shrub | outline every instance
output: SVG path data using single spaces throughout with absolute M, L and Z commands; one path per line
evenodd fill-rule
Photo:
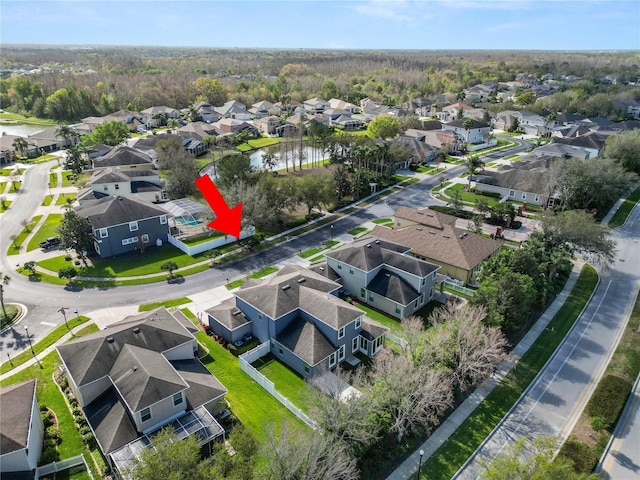
M 499 192 L 483 191 L 478 191 L 477 193 L 484 196 L 495 198 L 499 199 L 502 198 L 500 193 Z
M 608 429 L 610 425 L 606 420 L 605 418 L 599 416 L 595 416 L 590 419 L 590 424 L 593 429 L 597 432 Z
M 578 473 L 590 473 L 598 460 L 596 453 L 585 443 L 573 440 L 567 440 L 563 445 L 560 451 L 560 455 L 567 458 L 573 462 L 573 469 Z
M 91 429 L 90 428 L 88 425 L 85 425 L 79 428 L 80 435 L 84 435 L 88 433 L 91 433 Z
M 82 435 L 82 439 L 84 443 L 89 444 L 94 438 L 92 433 L 90 431 L 89 433 L 83 434 Z
M 522 223 L 523 222 L 514 220 L 514 221 L 511 222 L 510 227 L 512 229 L 519 229 L 522 225 Z
M 59 454 L 55 447 L 49 446 L 43 450 L 39 460 L 39 464 L 44 465 L 59 460 Z
M 71 261 L 72 259 L 71 255 L 67 254 L 66 256 L 65 254 L 64 260 L 67 261 Z
M 435 211 L 436 211 L 461 218 L 471 220 L 474 214 L 472 211 L 462 210 L 458 210 L 458 211 L 451 207 L 433 205 L 428 207 Z
M 50 426 L 46 428 L 45 434 L 47 438 L 55 440 L 58 440 L 60 436 L 60 432 L 57 428 L 53 426 Z
M 48 411 L 44 411 L 46 412 L 41 412 L 41 417 L 45 428 L 47 428 L 53 425 L 54 423 L 53 415 Z
M 619 377 L 612 375 L 607 375 L 600 381 L 587 406 L 587 412 L 593 417 L 601 417 L 610 425 L 615 425 L 618 417 L 631 390 L 632 386 L 629 382 Z
M 72 413 L 74 417 L 78 416 L 82 417 L 82 411 L 79 407 L 76 407 L 72 408 Z

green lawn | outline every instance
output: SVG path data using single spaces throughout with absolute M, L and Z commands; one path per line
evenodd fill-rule
M 17 181 L 15 182 L 10 182 L 10 187 L 8 193 L 16 193 L 20 190 L 22 183 L 23 182 Z
M 373 223 L 378 224 L 394 223 L 392 218 L 380 218 L 378 219 L 373 220 Z
M 24 168 L 16 168 L 10 167 L 8 168 L 4 168 L 0 169 L 0 175 L 4 176 L 8 176 L 15 172 L 17 176 L 18 175 L 22 175 L 26 169 Z
M 159 266 L 168 261 L 173 261 L 180 267 L 192 265 L 203 260 L 201 255 L 192 257 L 169 244 L 164 246 L 148 248 L 144 254 L 135 252 L 118 256 L 114 259 L 104 259 L 96 258 L 92 259 L 93 265 L 86 268 L 79 267 L 79 276 L 99 278 L 113 278 L 163 273 Z M 69 266 L 69 262 L 65 261 L 63 255 L 37 262 L 41 267 L 56 272 L 61 268 Z M 207 263 L 203 270 L 210 268 Z
M 269 266 L 271 267 L 266 267 L 260 270 L 249 275 L 247 276 L 250 278 L 259 279 L 276 272 L 279 270 L 277 267 Z
M 253 366 L 259 370 L 262 374 L 274 383 L 276 390 L 286 397 L 296 406 L 306 412 L 308 412 L 309 388 L 314 388 L 309 386 L 305 380 L 296 372 L 291 369 L 274 356 L 270 354 L 255 362 Z
M 203 332 L 197 332 L 197 340 L 210 352 L 201 360 L 204 364 L 228 390 L 226 397 L 230 404 L 233 413 L 245 427 L 249 428 L 260 442 L 266 441 L 266 428 L 268 424 L 281 425 L 284 420 L 292 421 L 299 425 L 304 425 L 294 415 L 240 369 L 239 360 L 227 350 Z
M 53 197 L 53 195 L 46 195 L 43 200 L 42 206 L 48 206 L 51 204 Z
M 423 473 L 420 478 L 432 480 L 439 479 L 449 479 L 481 443 L 517 400 L 547 361 L 572 326 L 588 300 L 597 283 L 598 275 L 592 267 L 586 265 L 583 269 L 576 285 L 564 304 L 551 321 L 548 327 L 519 361 L 516 369 L 512 370 L 505 378 L 487 397 L 443 445 L 425 462 Z
M 6 200 L 5 199 L 4 203 L 0 204 L 0 213 L 4 213 L 7 209 L 8 210 L 12 203 L 12 201 Z
M 319 255 L 309 259 L 310 263 L 314 263 L 319 261 L 326 257 L 322 254 L 320 255 Z
M 331 240 L 326 242 L 324 247 L 316 247 L 305 250 L 300 253 L 301 258 L 308 258 L 316 255 L 321 252 L 334 246 L 339 244 L 340 242 L 335 240 Z
M 50 172 L 49 177 L 49 188 L 53 188 L 57 187 L 58 181 L 58 176 L 57 172 Z
M 53 344 L 60 338 L 70 332 L 64 322 L 61 325 L 57 327 L 44 338 L 32 346 L 37 355 Z M 29 349 L 11 358 L 11 362 L 6 361 L 0 365 L 0 374 L 4 374 L 34 357 Z M 87 322 L 89 318 L 81 315 L 78 319 L 72 311 L 67 313 L 67 323 L 69 324 L 69 328 L 72 329 Z M 62 314 L 58 314 L 62 318 Z
M 139 312 L 149 311 L 163 306 L 167 308 L 173 307 L 192 302 L 189 298 L 185 297 L 181 297 L 175 299 L 167 300 L 145 304 L 139 305 Z
M 367 229 L 366 227 L 356 227 L 348 231 L 348 235 L 349 234 L 353 236 L 359 235 L 359 234 L 364 232 L 368 230 Z
M 37 249 L 40 242 L 41 242 L 52 236 L 58 236 L 57 229 L 63 216 L 62 214 L 50 214 L 46 217 L 45 221 L 29 242 L 27 246 L 27 251 L 31 251 Z
M 635 205 L 640 199 L 640 188 L 638 188 L 627 197 L 620 207 L 616 212 L 610 221 L 609 224 L 610 227 L 618 227 L 624 224 L 628 216 L 631 212 Z
M 385 326 L 390 328 L 391 333 L 402 337 L 403 333 L 400 322 L 399 320 L 384 313 L 374 309 L 367 305 L 356 301 L 354 304 L 354 306 L 365 312 L 367 317 Z
M 44 119 L 36 117 L 26 117 L 23 115 L 6 111 L 0 112 L 0 121 L 9 120 L 13 120 L 18 122 L 14 123 L 11 123 L 12 125 L 17 124 L 24 124 L 41 125 L 45 127 L 50 126 L 57 126 L 57 123 L 55 121 L 48 119 Z
M 446 194 L 452 199 L 456 191 L 460 191 L 460 197 L 463 202 L 474 206 L 477 200 L 486 200 L 489 206 L 493 206 L 499 203 L 500 199 L 492 197 L 486 196 L 464 191 L 464 190 L 468 185 L 458 183 L 446 189 Z
M 28 231 L 26 227 L 22 229 L 17 238 L 14 243 L 13 241 L 10 245 L 7 252 L 7 255 L 14 255 L 20 252 L 20 247 L 24 241 L 31 231 L 31 228 L 36 225 L 42 216 L 38 215 L 32 218 L 32 223 Z M 14 248 L 14 244 L 18 246 L 18 248 Z
M 57 200 L 55 205 L 59 206 L 64 205 L 68 203 L 71 203 L 76 200 L 76 195 L 72 194 L 60 194 Z
M 240 287 L 243 285 L 244 285 L 245 281 L 244 279 L 240 279 L 238 280 L 232 281 L 227 284 L 226 283 L 226 288 L 229 290 Z
M 182 240 L 186 245 L 191 246 L 196 245 L 210 241 L 210 240 L 224 236 L 222 232 L 212 230 L 206 234 L 196 237 Z

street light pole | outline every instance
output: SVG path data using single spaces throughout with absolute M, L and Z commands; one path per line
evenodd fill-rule
M 333 232 L 334 226 L 333 223 L 330 227 L 331 237 L 331 241 L 333 241 Z
M 26 336 L 32 353 L 35 357 L 35 353 L 33 349 L 32 342 L 31 342 L 28 330 L 28 326 L 25 325 Z
M 422 459 L 424 454 L 424 450 L 422 448 L 419 452 L 419 458 L 418 475 L 418 480 L 420 479 L 421 467 Z
M 58 312 L 62 313 L 62 314 L 64 318 L 65 323 L 68 329 L 69 330 L 70 330 L 69 326 L 67 322 L 66 312 L 65 307 L 61 307 L 58 311 Z

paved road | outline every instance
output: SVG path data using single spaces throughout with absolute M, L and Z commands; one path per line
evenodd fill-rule
M 613 231 L 612 236 L 617 242 L 618 254 L 617 259 L 610 268 L 600 272 L 600 282 L 587 306 L 554 355 L 513 408 L 458 473 L 454 478 L 465 479 L 477 479 L 483 470 L 482 463 L 489 462 L 519 437 L 533 438 L 539 436 L 551 436 L 563 441 L 571 431 L 609 361 L 633 307 L 640 282 L 640 219 L 640 207 L 636 206 L 627 225 Z M 615 478 L 638 478 L 623 475 Z M 637 448 L 637 442 L 629 448 Z
M 11 283 L 6 289 L 5 300 L 24 303 L 30 311 L 21 324 L 0 334 L 0 355 L 5 357 L 5 352 L 16 353 L 28 347 L 22 326 L 27 325 L 33 342 L 37 341 L 64 321 L 57 311 L 62 306 L 84 313 L 108 306 L 112 307 L 153 302 L 164 299 L 185 296 L 206 290 L 225 283 L 227 279 L 238 278 L 258 269 L 280 262 L 311 246 L 320 245 L 333 235 L 329 224 L 279 245 L 217 268 L 186 277 L 182 284 L 157 283 L 126 287 L 72 288 L 49 284 L 32 282 L 15 272 L 16 265 L 11 263 L 11 258 L 4 255 L 10 242 L 9 237 L 22 229 L 20 222 L 26 218 L 31 218 L 47 191 L 49 167 L 56 163 L 52 162 L 30 168 L 26 171 L 24 185 L 15 200 L 14 206 L 0 216 L 0 246 L 2 270 L 11 276 Z M 433 176 L 407 187 L 385 199 L 374 203 L 334 222 L 333 236 L 338 236 L 367 221 L 392 215 L 396 208 L 401 205 L 417 206 L 438 203 L 428 193 L 439 182 L 439 176 Z M 529 142 L 517 140 L 520 146 L 500 152 L 500 157 L 520 152 L 529 146 Z M 464 167 L 457 166 L 447 169 L 446 178 L 454 177 L 464 171 Z

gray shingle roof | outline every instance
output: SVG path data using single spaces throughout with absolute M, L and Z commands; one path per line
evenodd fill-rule
M 88 219 L 94 229 L 110 227 L 111 226 L 156 217 L 167 214 L 167 212 L 147 201 L 129 196 L 111 196 L 81 205 L 75 208 L 77 214 Z
M 185 392 L 189 409 L 194 409 L 200 406 L 216 400 L 227 393 L 227 389 L 219 382 L 217 378 L 210 373 L 198 359 L 193 359 L 189 360 L 183 360 L 171 361 L 170 363 L 184 380 L 189 384 L 189 388 Z
M 68 370 L 75 383 L 80 386 L 108 375 L 111 370 L 123 347 L 128 344 L 148 349 L 157 352 L 162 352 L 190 341 L 194 336 L 163 307 L 157 310 L 130 317 L 111 325 L 104 330 L 56 347 Z
M 3 455 L 12 452 L 27 448 L 31 418 L 32 405 L 36 390 L 36 380 L 34 379 L 20 383 L 0 388 L 0 404 L 2 407 L 0 411 L 0 451 Z
M 95 434 L 95 437 L 104 453 L 107 454 L 114 451 L 132 441 L 136 439 L 139 435 L 133 422 L 129 416 L 125 407 L 120 400 L 116 392 L 115 388 L 111 387 L 96 399 L 84 408 L 85 415 Z
M 333 353 L 335 350 L 321 332 L 310 322 L 299 317 L 294 320 L 276 337 L 276 341 L 280 343 L 293 352 L 311 366 L 315 365 Z
M 342 327 L 362 316 L 363 312 L 359 309 L 331 294 L 303 286 L 301 286 L 299 304 L 300 308 L 330 326 L 337 330 Z
M 383 268 L 367 286 L 367 289 L 392 300 L 404 306 L 409 304 L 418 298 L 420 294 L 401 278 L 396 274 Z
M 362 329 L 360 335 L 366 338 L 371 341 L 390 331 L 388 327 L 383 326 L 365 316 L 362 322 Z
M 129 146 L 118 146 L 113 149 L 104 155 L 96 158 L 93 160 L 95 168 L 99 168 L 115 166 L 138 165 L 148 165 L 153 163 L 150 156 Z
M 188 388 L 188 384 L 185 382 L 161 353 L 129 344 L 124 344 L 109 373 L 114 384 L 125 402 L 133 412 L 138 411 Z
M 207 315 L 208 314 L 219 323 L 223 325 L 230 330 L 233 330 L 251 321 L 250 320 L 236 305 L 235 298 L 231 298 L 224 301 L 220 304 L 206 310 Z
M 448 125 L 461 128 L 464 128 L 464 123 L 471 120 L 471 129 L 487 128 L 490 126 L 487 122 L 475 120 L 475 119 L 464 118 L 464 119 L 455 120 L 446 124 Z

